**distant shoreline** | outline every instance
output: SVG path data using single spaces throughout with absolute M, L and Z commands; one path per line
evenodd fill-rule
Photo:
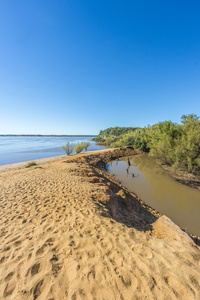
M 41 136 L 26 136 L 0 136 L 0 165 L 10 164 L 25 161 L 31 161 L 37 159 L 63 155 L 66 153 L 62 148 L 63 144 L 64 146 L 68 140 L 74 147 L 77 142 L 86 141 L 91 142 L 88 148 L 88 151 L 102 149 L 106 146 L 100 146 L 93 142 L 92 143 L 93 136 L 72 136 L 74 135 L 68 136 L 47 136 L 49 135 L 44 136 L 40 135 Z

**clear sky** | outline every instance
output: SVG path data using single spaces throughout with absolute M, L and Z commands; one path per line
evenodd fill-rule
M 0 0 L 0 134 L 12 133 L 17 134 L 97 134 L 102 129 L 117 126 L 143 126 L 161 121 L 170 120 L 179 123 L 181 115 L 192 113 L 200 114 L 200 0 L 150 0 L 129 0 L 27 0 Z

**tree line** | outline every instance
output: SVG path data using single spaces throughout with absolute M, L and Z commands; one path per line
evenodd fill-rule
M 183 170 L 195 174 L 200 175 L 200 121 L 198 116 L 194 114 L 189 114 L 181 116 L 181 124 L 177 124 L 169 121 L 160 122 L 152 126 L 148 126 L 143 128 L 134 128 L 116 136 L 112 135 L 103 135 L 103 131 L 100 135 L 105 137 L 103 142 L 110 145 L 111 147 L 130 146 L 134 146 L 137 148 L 149 153 L 152 156 L 160 159 L 162 163 L 172 166 L 174 170 Z

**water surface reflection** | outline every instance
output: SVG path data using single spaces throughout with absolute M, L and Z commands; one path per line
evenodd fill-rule
M 200 192 L 197 190 L 179 183 L 170 177 L 162 168 L 155 164 L 154 159 L 149 157 L 146 155 L 140 155 L 129 158 L 124 158 L 108 164 L 108 169 L 110 173 L 114 174 L 116 178 L 120 180 L 122 184 L 134 192 L 148 204 L 160 212 L 171 218 L 175 223 L 184 228 L 189 232 L 200 236 Z

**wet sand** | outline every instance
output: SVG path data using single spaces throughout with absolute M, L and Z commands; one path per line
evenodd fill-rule
M 25 168 L 26 163 L 0 167 L 0 289 L 0 299 L 95 299 L 200 299 L 200 249 L 187 234 L 169 220 L 147 205 L 133 193 L 121 185 L 121 183 L 105 170 L 105 163 L 120 157 L 139 154 L 138 150 L 127 148 L 97 151 L 70 157 L 63 156 L 37 162 L 36 166 Z

